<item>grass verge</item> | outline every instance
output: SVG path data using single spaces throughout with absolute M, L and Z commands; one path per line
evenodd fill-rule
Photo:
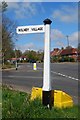
M 2 117 L 5 118 L 16 118 L 14 119 L 19 118 L 17 119 L 21 118 L 19 119 L 34 118 L 43 118 L 40 120 L 43 120 L 45 118 L 50 118 L 48 119 L 53 118 L 74 118 L 72 119 L 76 118 L 76 120 L 77 120 L 79 116 L 78 115 L 78 106 L 74 106 L 71 108 L 67 108 L 63 109 L 55 108 L 53 106 L 52 110 L 50 110 L 43 106 L 40 100 L 39 99 L 33 100 L 35 101 L 30 101 L 30 95 L 26 93 L 13 90 L 10 90 L 8 87 L 4 86 L 2 88 L 2 98 L 3 102 L 2 105 L 3 103 L 2 108 Z
M 13 64 L 6 64 L 2 66 L 2 69 L 14 68 L 15 68 L 15 65 Z

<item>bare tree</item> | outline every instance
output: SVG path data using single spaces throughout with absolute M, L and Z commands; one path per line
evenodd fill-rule
M 8 18 L 6 17 L 5 13 L 7 9 L 8 6 L 6 2 L 2 2 L 2 49 L 3 61 L 7 61 L 5 60 L 11 58 L 14 53 L 13 49 L 14 47 L 14 41 L 16 37 L 15 31 L 16 27 L 15 23 Z

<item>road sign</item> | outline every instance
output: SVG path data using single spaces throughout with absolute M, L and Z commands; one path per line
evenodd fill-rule
M 36 26 L 32 25 L 34 26 L 21 26 L 17 27 L 16 32 L 19 34 L 23 34 L 36 33 L 41 33 L 45 32 L 44 27 L 44 25 L 34 25 Z
M 45 38 L 44 42 L 45 40 L 44 49 L 44 70 L 43 85 L 43 95 L 42 99 L 43 105 L 45 105 L 51 108 L 52 104 L 52 99 L 51 101 L 52 97 L 51 99 L 52 91 L 51 85 L 50 70 L 50 32 L 51 28 L 50 30 L 50 25 L 52 21 L 49 19 L 45 19 L 44 21 L 44 25 L 29 26 L 23 26 L 17 27 L 17 33 L 19 34 L 23 34 L 36 33 L 40 33 L 45 32 Z

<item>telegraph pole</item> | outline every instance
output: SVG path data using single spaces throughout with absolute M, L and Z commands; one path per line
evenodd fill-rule
M 68 46 L 69 48 L 69 36 L 67 35 L 66 34 Z

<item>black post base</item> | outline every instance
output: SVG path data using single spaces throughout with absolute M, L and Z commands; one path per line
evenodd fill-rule
M 17 71 L 17 68 L 16 69 Z
M 43 91 L 42 98 L 42 103 L 45 107 L 46 106 L 51 109 L 53 104 L 53 100 L 54 101 L 52 97 L 52 91 Z

